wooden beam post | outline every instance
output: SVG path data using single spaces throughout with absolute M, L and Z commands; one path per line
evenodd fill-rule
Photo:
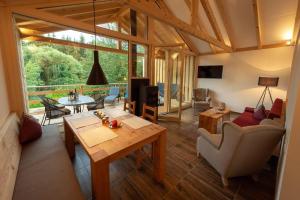
M 4 67 L 7 86 L 8 96 L 9 94 L 10 111 L 18 113 L 19 117 L 23 114 L 22 113 L 27 111 L 26 98 L 25 94 L 26 94 L 24 86 L 24 79 L 23 72 L 20 55 L 20 50 L 19 43 L 18 34 L 15 28 L 13 16 L 11 10 L 7 7 L 0 7 L 0 29 L 5 31 L 0 31 L 0 46 L 6 48 L 1 48 L 2 55 Z
M 147 66 L 148 70 L 148 78 L 150 78 L 150 83 L 155 84 L 154 82 L 155 70 L 155 48 L 153 45 L 155 38 L 154 34 L 155 26 L 153 19 L 147 16 L 146 18 L 147 20 L 147 24 L 146 28 L 147 30 L 147 37 L 148 41 L 150 44 L 148 47 Z
M 295 44 L 298 37 L 300 26 L 300 3 L 298 0 L 298 3 L 296 15 L 295 22 L 294 26 L 293 35 L 292 43 Z
M 259 0 L 252 0 L 253 6 L 253 10 L 255 18 L 256 31 L 257 43 L 258 48 L 261 49 L 262 47 L 262 31 L 261 26 L 260 13 Z
M 130 67 L 132 68 L 132 77 L 136 77 L 137 75 L 137 44 L 133 43 L 129 48 L 132 48 L 132 55 L 131 53 L 132 58 L 132 62 Z M 137 34 L 137 14 L 135 10 L 131 9 L 130 10 L 130 24 L 131 30 L 130 28 L 131 34 L 131 36 L 136 36 Z

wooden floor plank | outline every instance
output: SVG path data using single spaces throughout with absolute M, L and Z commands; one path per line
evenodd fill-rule
M 261 173 L 259 181 L 255 182 L 249 177 L 243 177 L 233 178 L 229 180 L 229 187 L 223 187 L 220 176 L 209 164 L 204 158 L 196 156 L 196 139 L 199 135 L 197 132 L 198 120 L 197 116 L 193 115 L 193 110 L 189 109 L 183 112 L 183 123 L 165 122 L 159 122 L 161 126 L 168 127 L 166 165 L 166 172 L 164 184 L 157 184 L 153 179 L 152 161 L 149 157 L 143 161 L 140 170 L 136 169 L 135 160 L 135 155 L 131 154 L 110 164 L 111 199 L 173 199 L 171 200 L 182 199 L 195 199 L 199 200 L 204 199 L 222 199 L 226 200 L 231 199 L 264 199 L 262 200 L 274 199 L 275 184 L 276 180 L 275 176 L 276 174 L 274 170 L 265 170 Z M 74 168 L 82 190 L 87 199 L 91 199 L 90 163 L 89 159 L 80 145 L 76 145 L 76 156 L 73 162 Z M 144 149 L 150 150 L 150 145 Z

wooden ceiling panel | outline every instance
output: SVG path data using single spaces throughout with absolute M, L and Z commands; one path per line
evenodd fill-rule
M 47 10 L 55 14 L 66 16 L 71 16 L 83 14 L 93 13 L 93 9 L 92 4 L 88 4 L 80 7 L 70 7 L 72 8 L 66 7 L 49 10 Z M 98 11 L 103 11 L 110 10 L 118 8 L 122 8 L 120 4 L 116 2 L 111 2 L 113 3 L 100 3 L 102 4 L 97 3 L 95 6 L 95 10 Z
M 70 18 L 82 21 L 86 21 L 93 20 L 93 13 L 86 13 L 84 14 L 74 15 Z M 115 9 L 101 11 L 97 11 L 95 14 L 97 19 L 98 18 L 104 16 L 112 15 L 118 11 L 119 9 L 120 8 L 115 8 Z
M 290 1 L 282 0 L 262 0 L 258 2 L 260 2 L 261 12 L 261 24 L 263 28 L 262 37 L 264 44 L 271 44 L 280 42 L 284 40 L 288 40 L 293 38 L 295 20 L 297 12 L 298 0 L 288 0 Z

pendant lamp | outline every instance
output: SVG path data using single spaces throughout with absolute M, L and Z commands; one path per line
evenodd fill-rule
M 94 63 L 91 70 L 89 77 L 86 84 L 89 85 L 104 85 L 108 84 L 108 82 L 103 71 L 99 62 L 99 55 L 97 50 L 96 49 L 96 29 L 95 12 L 95 0 L 93 0 L 93 4 L 94 22 Z

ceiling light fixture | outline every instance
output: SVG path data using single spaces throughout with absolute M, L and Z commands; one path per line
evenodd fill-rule
M 96 24 L 95 1 L 97 0 L 93 0 L 93 10 L 94 28 L 94 63 L 92 67 L 91 71 L 86 84 L 89 85 L 104 85 L 108 84 L 108 82 L 103 71 L 99 62 L 99 56 L 98 52 L 96 48 Z

